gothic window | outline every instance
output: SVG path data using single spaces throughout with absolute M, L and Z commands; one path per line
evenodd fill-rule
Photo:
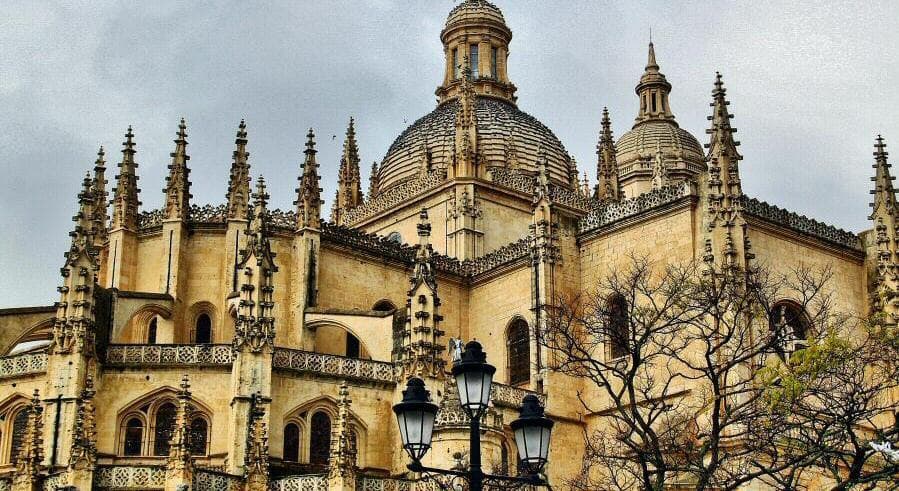
M 491 51 L 491 76 L 495 79 L 499 78 L 497 74 L 498 72 L 497 68 L 498 56 L 498 48 L 493 47 Z
M 212 332 L 211 319 L 209 315 L 204 312 L 197 317 L 195 329 L 195 343 L 202 344 L 209 344 L 212 340 Z
M 189 441 L 191 455 L 207 455 L 208 433 L 208 423 L 203 417 L 195 417 L 191 422 L 190 426 Z
M 147 333 L 147 344 L 156 344 L 157 336 L 157 329 L 158 319 L 155 315 L 150 321 L 148 326 Z
M 506 338 L 508 358 L 508 362 L 509 384 L 515 385 L 528 383 L 530 378 L 530 358 L 529 325 L 522 319 L 518 318 L 513 321 L 508 328 Z
M 479 48 L 477 44 L 470 44 L 470 60 L 471 78 L 474 80 L 479 78 Z
M 346 343 L 345 356 L 352 358 L 359 358 L 360 354 L 360 343 L 358 339 L 352 333 L 346 332 Z
M 156 413 L 155 421 L 154 436 L 153 454 L 157 456 L 168 456 L 170 448 L 170 442 L 174 428 L 176 409 L 174 403 L 168 402 L 159 407 Z
M 653 113 L 657 112 L 657 94 L 654 92 L 653 91 L 651 100 L 652 102 L 652 111 Z
M 138 418 L 134 417 L 127 420 L 124 430 L 123 454 L 127 456 L 136 456 L 141 455 L 142 451 L 144 428 L 143 422 Z
M 629 344 L 630 332 L 628 314 L 628 304 L 626 299 L 620 295 L 615 295 L 609 301 L 607 311 L 607 332 L 608 344 L 607 348 L 609 359 L 615 359 L 623 357 L 627 355 L 629 351 Z
M 770 318 L 771 329 L 780 337 L 777 346 L 777 354 L 783 359 L 788 358 L 790 354 L 806 347 L 810 329 L 810 323 L 806 314 L 800 305 L 790 301 L 780 301 L 775 304 L 771 311 Z
M 299 426 L 295 423 L 289 423 L 285 426 L 283 438 L 283 461 L 298 462 L 299 460 L 300 432 Z
M 507 444 L 503 441 L 500 446 L 501 457 L 500 462 L 500 475 L 509 475 L 509 453 Z
M 28 422 L 29 412 L 24 408 L 16 413 L 14 417 L 11 431 L 10 458 L 10 462 L 15 463 L 24 438 Z
M 351 430 L 349 434 L 349 441 L 348 443 L 350 452 L 352 456 L 352 464 L 356 464 L 358 460 L 358 443 L 359 441 L 357 433 L 355 430 Z
M 329 460 L 331 437 L 331 422 L 330 418 L 325 412 L 319 411 L 312 415 L 310 423 L 310 436 L 309 463 L 315 465 L 327 465 Z
M 458 80 L 460 77 L 459 49 L 458 47 L 453 50 L 452 56 L 453 72 L 453 80 Z

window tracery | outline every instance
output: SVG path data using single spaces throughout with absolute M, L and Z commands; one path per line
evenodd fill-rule
M 506 339 L 508 358 L 508 376 L 510 385 L 518 385 L 528 383 L 530 379 L 530 354 L 529 327 L 526 321 L 520 318 L 516 318 L 509 326 L 507 330 Z

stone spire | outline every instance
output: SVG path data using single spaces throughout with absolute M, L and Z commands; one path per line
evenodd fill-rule
M 180 483 L 189 483 L 193 461 L 190 450 L 190 416 L 193 409 L 189 378 L 186 373 L 182 378 L 177 396 L 177 404 L 173 431 L 169 443 L 170 447 L 167 462 L 167 481 L 176 481 Z
M 250 166 L 248 162 L 249 153 L 246 149 L 247 145 L 247 134 L 245 121 L 241 120 L 237 131 L 235 143 L 236 147 L 233 153 L 233 160 L 231 165 L 227 196 L 228 219 L 242 220 L 247 219 L 250 195 Z
M 20 490 L 40 489 L 37 486 L 43 460 L 43 409 L 40 399 L 38 389 L 34 389 L 34 393 L 30 403 L 25 410 L 28 415 L 26 424 L 19 448 L 12 449 L 15 455 L 16 471 L 13 478 L 13 489 Z
M 640 99 L 640 108 L 635 125 L 645 121 L 656 120 L 669 120 L 673 122 L 674 116 L 669 107 L 668 96 L 671 90 L 671 85 L 660 71 L 657 62 L 653 43 L 649 42 L 648 62 L 635 90 Z
M 379 192 L 378 166 L 377 162 L 373 161 L 370 175 L 368 196 L 367 199 L 371 200 L 377 197 Z
M 72 430 L 72 445 L 69 466 L 70 472 L 86 470 L 91 472 L 95 469 L 97 461 L 97 452 L 96 443 L 97 439 L 96 422 L 96 409 L 94 402 L 95 391 L 92 377 L 87 374 L 84 387 L 77 402 L 75 423 Z
M 618 201 L 620 198 L 620 193 L 618 179 L 618 169 L 615 144 L 611 128 L 611 123 L 607 107 L 603 107 L 601 127 L 602 128 L 597 146 L 597 185 L 595 189 L 594 196 L 598 199 L 608 201 Z
M 875 312 L 884 312 L 886 324 L 895 325 L 899 319 L 899 209 L 890 171 L 891 165 L 888 161 L 888 153 L 883 139 L 879 134 L 875 141 L 874 162 L 875 175 L 871 178 L 874 183 L 874 188 L 871 192 L 875 197 L 871 204 L 872 212 L 869 218 L 874 224 L 877 253 L 876 269 L 873 280 L 872 307 Z
M 346 212 L 362 204 L 363 198 L 361 187 L 361 176 L 359 164 L 360 162 L 354 127 L 354 120 L 351 116 L 347 129 L 339 169 L 337 194 L 332 211 L 331 222 L 340 223 L 341 216 Z
M 60 271 L 63 278 L 63 285 L 59 287 L 60 301 L 56 303 L 56 316 L 54 322 L 53 352 L 60 353 L 91 351 L 93 347 L 94 303 L 94 292 L 96 284 L 96 276 L 99 266 L 96 257 L 95 237 L 97 228 L 95 206 L 96 193 L 93 188 L 93 182 L 88 172 L 82 183 L 82 191 L 78 194 L 79 210 L 73 218 L 75 225 L 70 235 L 72 239 L 70 248 L 65 254 L 65 262 Z
M 444 363 L 440 354 L 444 348 L 440 340 L 444 333 L 438 328 L 443 317 L 438 313 L 441 302 L 437 293 L 437 278 L 432 262 L 433 249 L 430 243 L 431 225 L 428 218 L 427 210 L 423 208 L 420 213 L 417 227 L 419 242 L 416 246 L 416 251 L 406 305 L 407 312 L 401 364 L 407 376 L 442 376 Z
M 709 149 L 708 158 L 708 172 L 704 180 L 705 218 L 707 230 L 705 260 L 709 263 L 715 262 L 717 266 L 726 270 L 745 270 L 753 256 L 747 231 L 748 227 L 743 217 L 743 195 L 739 173 L 739 162 L 742 158 L 735 148 L 740 144 L 732 138 L 737 129 L 732 128 L 730 122 L 732 118 L 727 109 L 729 104 L 720 74 L 716 73 L 715 87 L 712 93 L 713 101 L 710 105 L 713 109 L 713 114 L 708 118 L 711 122 L 711 128 L 706 131 L 710 136 L 710 142 L 705 146 Z
M 141 203 L 138 198 L 140 190 L 137 186 L 138 177 L 136 173 L 138 166 L 134 159 L 135 150 L 134 135 L 130 125 L 125 136 L 122 161 L 118 164 L 119 173 L 116 177 L 117 183 L 114 195 L 114 203 L 112 225 L 113 230 L 120 228 L 136 231 L 138 210 Z
M 570 189 L 576 192 L 580 192 L 581 190 L 580 171 L 578 170 L 577 163 L 574 157 L 569 156 L 570 160 L 569 165 L 569 177 L 568 175 Z
M 266 409 L 262 398 L 257 394 L 253 394 L 248 424 L 249 430 L 246 445 L 246 462 L 245 467 L 246 487 L 247 491 L 268 491 L 269 479 L 268 440 L 266 418 Z
M 319 229 L 321 221 L 321 206 L 324 202 L 321 199 L 320 177 L 318 173 L 318 165 L 315 157 L 316 153 L 313 129 L 310 127 L 307 138 L 304 162 L 301 166 L 301 175 L 299 179 L 299 186 L 296 190 L 298 197 L 294 204 L 296 205 L 297 229 L 310 228 Z
M 267 210 L 267 203 L 269 196 L 266 191 L 264 178 L 260 176 L 257 181 L 251 220 L 248 224 L 246 248 L 241 251 L 241 259 L 239 266 L 244 272 L 244 278 L 240 290 L 240 300 L 238 306 L 238 316 L 235 331 L 235 345 L 239 348 L 246 345 L 254 352 L 260 352 L 265 347 L 271 348 L 274 342 L 275 332 L 273 312 L 273 274 L 279 270 L 274 263 L 275 254 L 271 250 L 269 227 L 270 216 Z
M 183 117 L 178 128 L 177 137 L 174 141 L 176 150 L 170 154 L 172 161 L 168 167 L 170 172 L 166 180 L 166 188 L 162 191 L 166 194 L 165 209 L 165 219 L 187 221 L 189 217 L 191 195 L 190 191 L 189 170 L 187 163 L 190 158 L 186 153 L 187 143 L 186 125 Z
M 455 157 L 452 168 L 453 172 L 452 177 L 471 177 L 476 176 L 478 160 L 477 118 L 476 113 L 476 106 L 477 96 L 471 81 L 472 74 L 468 58 L 465 57 L 463 69 L 461 89 L 459 97 L 459 106 L 456 113 L 455 130 L 455 144 L 454 149 Z
M 337 417 L 332 428 L 329 468 L 329 478 L 342 481 L 343 486 L 338 489 L 356 489 L 346 480 L 354 480 L 356 456 L 355 442 L 350 423 L 350 408 L 352 403 L 346 381 L 342 381 L 339 390 L 337 405 Z
M 95 164 L 92 185 L 95 200 L 94 213 L 94 219 L 96 227 L 96 233 L 94 239 L 94 244 L 98 247 L 107 242 L 108 238 L 108 227 L 109 223 L 107 193 L 106 186 L 108 182 L 105 175 L 106 168 L 105 163 L 105 155 L 104 148 L 100 146 L 97 154 L 98 156 Z

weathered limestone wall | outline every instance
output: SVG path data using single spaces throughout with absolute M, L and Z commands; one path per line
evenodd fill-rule
M 0 310 L 0 349 L 0 353 L 6 354 L 15 346 L 20 338 L 37 329 L 41 329 L 51 327 L 53 318 L 55 317 L 56 309 L 50 305 L 46 307 L 32 307 L 5 309 Z

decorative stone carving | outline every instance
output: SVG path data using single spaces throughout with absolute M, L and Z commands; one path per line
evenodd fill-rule
M 446 178 L 445 169 L 432 170 L 425 178 L 416 177 L 382 191 L 373 199 L 369 199 L 366 203 L 346 212 L 340 218 L 340 225 L 354 225 L 383 211 L 392 208 L 401 203 L 409 201 L 413 198 L 426 192 L 440 185 Z
M 305 372 L 345 379 L 358 380 L 394 384 L 396 380 L 394 364 L 387 362 L 357 359 L 285 348 L 275 348 L 273 355 L 273 367 L 277 369 L 283 369 L 301 372 Z
M 42 351 L 37 353 L 27 353 L 0 357 L 0 379 L 45 372 L 47 368 L 47 354 Z

